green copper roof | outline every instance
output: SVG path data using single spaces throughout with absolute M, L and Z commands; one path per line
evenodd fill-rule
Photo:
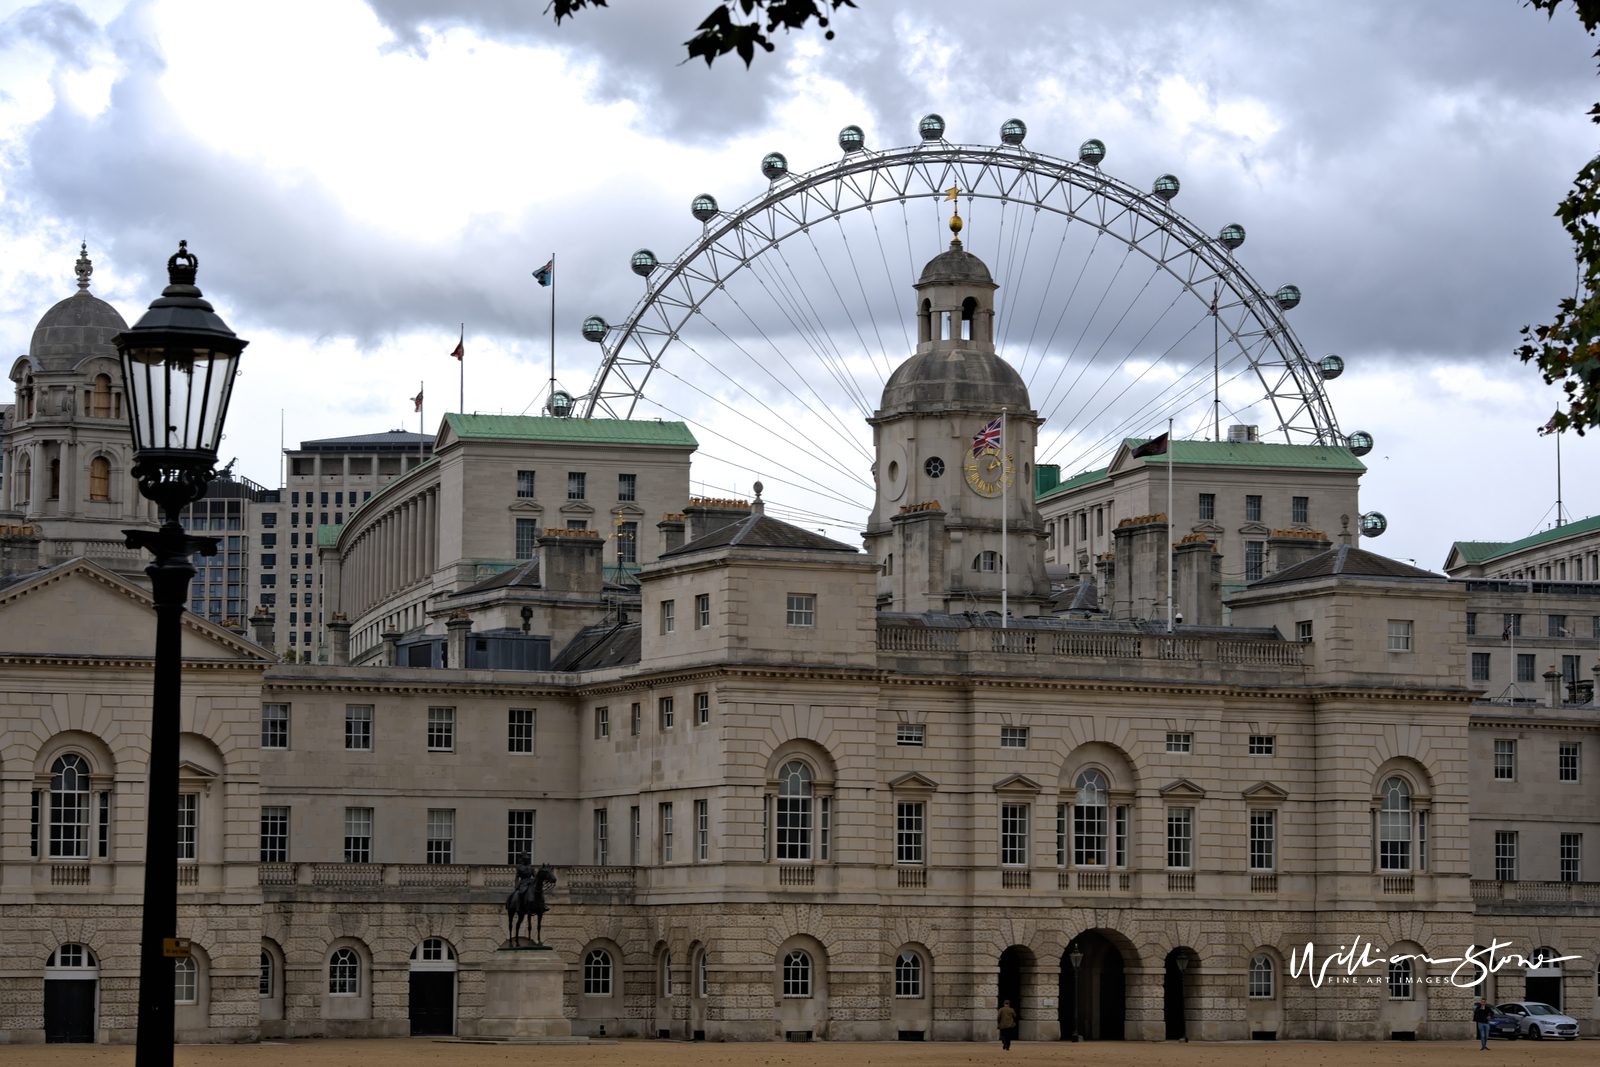
M 697 447 L 698 443 L 684 423 L 648 420 L 560 418 L 539 416 L 475 415 L 449 413 L 444 416 L 454 433 L 461 438 L 655 446 Z
M 1109 468 L 1102 468 L 1083 472 L 1059 483 L 1054 487 L 1046 492 L 1037 495 L 1035 500 L 1042 500 L 1096 481 L 1106 478 Z
M 1177 440 L 1172 443 L 1172 460 L 1173 464 L 1218 465 L 1364 471 L 1366 467 L 1352 452 L 1342 447 L 1260 442 L 1221 442 Z M 1136 449 L 1150 439 L 1128 438 L 1123 444 Z M 1147 464 L 1167 463 L 1167 456 L 1143 457 Z
M 318 546 L 332 546 L 336 544 L 343 524 L 323 524 L 318 526 L 317 541 Z
M 1600 514 L 1546 530 L 1513 542 L 1483 542 L 1461 541 L 1455 542 L 1453 547 L 1465 563 L 1480 563 L 1542 544 L 1600 529 Z

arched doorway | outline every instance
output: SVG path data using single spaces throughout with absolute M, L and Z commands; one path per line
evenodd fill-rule
M 1059 985 L 1059 1015 L 1062 1038 L 1070 1040 L 1074 1034 L 1088 1040 L 1123 1040 L 1126 997 L 1124 962 L 1122 954 L 1110 940 L 1098 931 L 1087 931 L 1074 939 L 1062 955 Z M 1074 956 L 1078 957 L 1078 967 L 1073 966 Z
M 409 981 L 409 1009 L 410 1031 L 413 1036 L 448 1036 L 454 1033 L 455 1011 L 455 983 L 457 964 L 455 953 L 448 943 L 438 938 L 428 938 L 411 954 Z
M 1529 967 L 1525 972 L 1525 1000 L 1546 1003 L 1559 1011 L 1564 1011 L 1561 964 L 1556 961 L 1561 954 L 1546 945 L 1536 950 L 1529 957 L 1530 962 L 1539 965 Z
M 96 1007 L 98 984 L 98 964 L 93 953 L 84 945 L 66 943 L 50 954 L 46 962 L 44 988 L 44 1018 L 47 1043 L 93 1043 L 96 1038 Z
M 1163 1001 L 1165 1033 L 1166 1040 L 1181 1040 L 1187 1038 L 1186 1017 L 1187 1002 L 1186 987 L 1186 976 L 1197 960 L 1192 950 L 1181 947 L 1173 950 L 1166 956 L 1163 989 Z
M 1016 946 L 1012 946 L 1003 951 L 999 960 L 996 1007 L 1008 1002 L 1017 1014 L 1019 1023 L 1023 1016 L 1023 972 L 1029 961 L 1029 954 L 1026 949 Z

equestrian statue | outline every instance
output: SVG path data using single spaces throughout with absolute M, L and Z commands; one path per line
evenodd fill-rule
M 542 941 L 542 918 L 549 909 L 544 886 L 556 884 L 556 877 L 550 864 L 546 863 L 535 869 L 529 855 L 522 854 L 517 865 L 515 887 L 507 899 L 506 904 L 512 947 L 517 947 L 517 941 L 525 920 L 532 916 L 536 929 L 533 948 L 546 948 Z

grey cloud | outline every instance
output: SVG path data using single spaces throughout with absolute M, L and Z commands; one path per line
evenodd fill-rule
M 79 8 L 62 0 L 48 0 L 20 9 L 0 24 L 0 51 L 12 48 L 24 41 L 32 41 L 47 49 L 63 62 L 77 69 L 88 67 L 90 48 L 104 39 L 100 26 Z

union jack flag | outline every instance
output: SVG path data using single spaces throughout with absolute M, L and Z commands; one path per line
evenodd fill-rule
M 974 437 L 972 451 L 974 457 L 980 456 L 986 452 L 996 451 L 1000 448 L 1003 416 L 996 418 L 981 429 Z

